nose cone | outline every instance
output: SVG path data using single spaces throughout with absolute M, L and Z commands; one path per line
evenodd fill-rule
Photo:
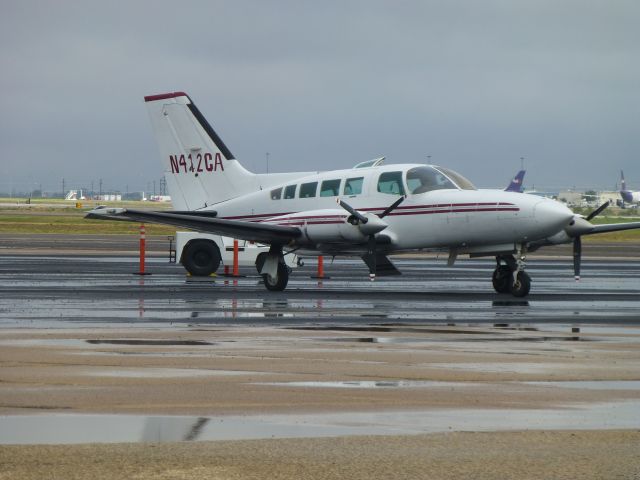
M 536 204 L 534 207 L 534 217 L 538 226 L 547 231 L 552 232 L 556 232 L 564 228 L 570 223 L 574 216 L 572 211 L 562 204 L 553 200 L 545 199 Z
M 371 235 L 379 232 L 383 230 L 388 227 L 387 223 L 376 215 L 370 213 L 366 213 L 365 216 L 368 220 L 367 223 L 362 224 L 358 225 L 361 231 L 364 235 Z

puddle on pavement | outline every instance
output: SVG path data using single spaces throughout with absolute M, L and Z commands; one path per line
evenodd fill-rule
M 580 337 L 580 328 L 567 326 L 563 328 L 567 335 L 558 335 L 562 330 L 553 331 L 554 335 L 545 335 L 515 336 L 508 333 L 512 331 L 544 333 L 544 329 L 537 327 L 506 323 L 494 323 L 485 325 L 481 324 L 475 329 L 461 326 L 456 328 L 456 324 L 449 324 L 445 327 L 437 328 L 429 328 L 399 324 L 395 325 L 367 326 L 310 326 L 286 327 L 293 330 L 322 331 L 378 333 L 407 333 L 416 334 L 416 337 L 333 337 L 320 340 L 334 342 L 385 343 L 395 344 L 414 343 L 448 342 L 452 341 L 451 335 L 460 336 L 453 341 L 460 342 L 541 342 L 558 341 L 562 342 L 593 341 L 600 339 Z M 417 337 L 418 334 L 436 334 L 429 336 Z
M 118 356 L 141 357 L 151 357 L 174 358 L 178 358 L 182 357 L 189 358 L 211 358 L 212 353 L 203 351 L 199 352 L 187 351 L 189 352 L 177 351 L 162 352 L 158 351 L 145 352 L 137 351 L 96 351 L 87 350 L 83 351 L 79 351 L 69 352 L 74 355 L 85 356 Z
M 274 382 L 256 383 L 256 385 L 264 385 L 290 387 L 325 388 L 369 389 L 402 388 L 450 388 L 486 386 L 486 384 L 479 385 L 475 383 L 467 382 L 416 381 L 404 380 L 384 380 L 382 381 L 310 381 L 288 382 Z
M 86 340 L 80 339 L 54 339 L 49 338 L 45 339 L 23 339 L 1 340 L 0 345 L 13 346 L 54 346 L 80 348 L 88 345 L 106 345 L 129 346 L 210 346 L 215 344 L 206 341 L 190 340 L 173 340 L 151 339 L 90 339 Z
M 569 430 L 588 430 L 640 428 L 640 401 L 631 401 L 534 410 L 476 409 L 441 409 L 407 412 L 360 412 L 313 414 L 222 416 L 212 417 L 113 415 L 87 415 L 51 414 L 15 416 L 0 416 L 0 444 L 65 444 L 131 442 L 160 442 L 329 437 L 360 435 L 411 435 L 457 431 Z
M 86 340 L 86 343 L 100 345 L 119 345 L 142 346 L 202 346 L 213 345 L 213 343 L 195 340 L 156 340 L 134 339 L 107 339 L 103 340 Z
M 426 328 L 419 326 L 411 327 L 413 326 L 340 326 L 335 325 L 331 326 L 310 326 L 288 327 L 286 329 L 295 330 L 324 331 L 355 332 L 390 333 L 426 333 L 449 334 L 459 334 L 486 335 L 487 331 L 469 329 L 431 328 Z
M 513 306 L 522 307 L 529 307 L 530 305 L 528 301 L 520 300 L 501 300 L 499 301 L 492 301 L 492 306 L 495 307 L 515 307 Z
M 91 370 L 81 373 L 82 376 L 99 377 L 138 378 L 161 378 L 184 377 L 221 376 L 258 375 L 264 374 L 263 372 L 222 370 L 192 369 L 160 368 L 143 368 L 139 369 L 129 368 L 122 369 L 102 370 Z
M 437 363 L 421 364 L 421 366 L 432 368 L 452 370 L 457 370 L 473 372 L 496 373 L 512 373 L 533 374 L 544 373 L 550 371 L 561 371 L 567 368 L 565 364 L 553 363 L 497 363 Z
M 531 342 L 564 341 L 594 341 L 594 339 L 586 339 L 579 336 L 557 336 L 553 337 L 549 336 L 515 337 L 506 336 L 492 337 L 487 336 L 480 338 L 475 337 L 471 338 L 456 338 L 453 341 L 451 338 L 417 337 L 347 337 L 325 338 L 318 340 L 330 342 L 348 342 L 363 343 L 394 344 L 426 343 L 445 342 Z
M 544 386 L 577 389 L 614 391 L 625 390 L 640 390 L 640 380 L 605 380 L 601 381 L 551 381 L 529 382 L 522 382 L 527 385 Z
M 1 340 L 0 345 L 7 346 L 49 346 L 72 347 L 86 347 L 86 344 L 84 340 L 76 339 L 13 339 L 9 340 Z

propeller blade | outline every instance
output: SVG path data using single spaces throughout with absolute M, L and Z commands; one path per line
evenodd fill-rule
M 367 218 L 359 212 L 345 202 L 340 199 L 337 199 L 338 204 L 360 222 L 360 224 L 365 224 L 368 222 L 368 218 Z
M 582 248 L 581 243 L 581 236 L 575 236 L 573 244 L 573 250 L 574 272 L 575 280 L 578 281 L 580 280 L 581 252 Z
M 377 254 L 376 249 L 376 242 L 374 234 L 369 235 L 368 242 L 368 250 L 367 255 L 369 258 L 370 280 L 374 282 L 375 278 L 377 269 L 376 254 Z
M 384 210 L 379 216 L 379 218 L 383 218 L 393 211 L 394 210 L 405 200 L 406 196 L 402 196 L 391 205 Z
M 596 209 L 596 210 L 590 213 L 586 218 L 587 221 L 589 221 L 598 215 L 605 209 L 609 206 L 610 202 L 608 201 L 607 201 Z

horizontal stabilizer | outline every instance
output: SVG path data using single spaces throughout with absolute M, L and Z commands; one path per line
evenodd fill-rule
M 204 216 L 195 215 L 191 212 L 167 212 L 121 209 L 97 209 L 87 214 L 85 218 L 108 220 L 125 220 L 148 223 L 160 223 L 194 230 L 204 233 L 212 233 L 244 240 L 267 244 L 286 245 L 301 236 L 301 231 L 296 227 L 289 227 L 262 223 L 220 219 Z

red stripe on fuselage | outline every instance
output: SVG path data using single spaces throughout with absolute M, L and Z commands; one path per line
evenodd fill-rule
M 509 203 L 497 202 L 486 202 L 482 203 L 437 204 L 427 205 L 405 206 L 397 207 L 396 211 L 391 212 L 388 216 L 420 215 L 442 213 L 468 213 L 477 212 L 520 211 L 519 207 Z M 287 215 L 294 215 L 298 212 L 281 212 L 283 213 L 265 214 L 258 214 L 222 217 L 221 218 L 227 220 L 244 220 L 258 222 L 267 222 L 276 217 L 281 217 Z M 308 219 L 329 218 L 339 218 L 343 219 L 347 217 L 346 215 L 321 215 L 317 216 L 301 216 L 293 217 L 289 220 L 296 221 L 303 221 Z M 358 211 L 365 212 L 385 211 L 386 207 L 370 207 L 358 209 Z
M 276 222 L 277 225 L 284 226 L 292 226 L 315 225 L 325 225 L 330 224 L 341 225 L 345 223 L 342 221 L 311 221 L 311 222 L 295 220 L 283 222 Z
M 430 210 L 410 212 L 392 212 L 387 216 L 395 216 L 418 215 L 438 214 L 447 213 L 463 213 L 486 212 L 497 212 L 512 211 L 517 212 L 521 209 L 517 208 L 489 208 L 475 209 L 460 208 L 445 210 Z

